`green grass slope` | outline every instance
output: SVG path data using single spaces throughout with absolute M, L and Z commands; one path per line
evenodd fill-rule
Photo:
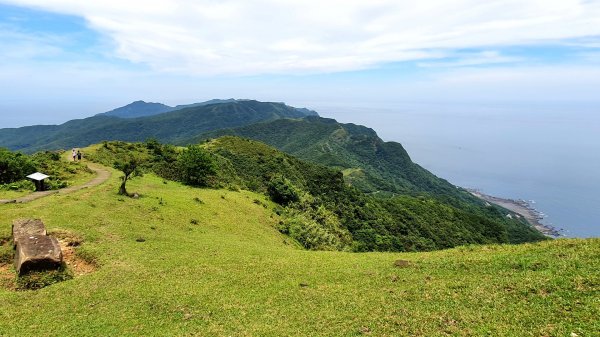
M 374 198 L 346 185 L 341 172 L 319 165 L 303 161 L 275 149 L 263 143 L 235 137 L 223 137 L 202 145 L 208 150 L 204 158 L 214 160 L 216 170 L 205 173 L 213 176 L 202 181 L 214 187 L 241 188 L 265 194 L 280 204 L 275 211 L 283 217 L 278 227 L 281 232 L 297 240 L 306 248 L 317 250 L 386 251 L 422 251 L 449 248 L 465 244 L 510 243 L 537 241 L 544 238 L 526 224 L 508 218 L 497 208 L 491 206 L 486 208 L 487 216 L 470 213 L 431 198 L 406 196 L 387 199 Z M 183 162 L 179 159 L 186 150 L 152 141 L 144 143 L 106 142 L 85 149 L 86 158 L 111 167 L 116 161 L 134 157 L 140 159 L 145 170 L 175 181 L 190 182 L 188 178 L 179 172 L 191 172 L 195 177 L 202 166 L 189 167 L 189 163 L 206 160 L 199 157 Z M 45 158 L 43 171 L 58 179 L 63 171 L 71 176 L 84 167 L 78 163 L 61 161 L 58 153 L 37 153 L 30 158 Z M 0 185 L 0 199 L 13 199 L 23 195 L 15 192 L 16 184 Z M 29 156 L 3 151 L 5 159 L 21 159 L 28 166 Z M 65 177 L 58 182 L 65 185 L 71 178 Z M 30 191 L 31 183 L 22 186 Z
M 307 248 L 321 250 L 384 251 L 419 251 L 441 249 L 472 243 L 517 243 L 543 240 L 544 236 L 526 223 L 506 217 L 506 211 L 494 206 L 484 207 L 480 213 L 470 212 L 425 196 L 405 196 L 386 199 L 370 196 L 346 184 L 340 171 L 313 163 L 303 161 L 260 142 L 236 137 L 225 136 L 200 145 L 208 152 L 204 158 L 211 158 L 217 168 L 206 181 L 211 181 L 210 186 L 237 189 L 242 188 L 267 195 L 280 204 L 276 212 L 284 216 L 278 229 L 296 239 Z M 190 172 L 186 163 L 183 167 L 179 159 L 183 149 L 151 142 L 142 143 L 108 142 L 94 147 L 94 151 L 87 151 L 88 158 L 105 165 L 112 165 L 117 158 L 128 157 L 147 158 L 144 166 L 150 171 L 170 180 L 187 181 L 179 172 Z M 194 167 L 193 175 L 203 168 Z M 199 163 L 206 159 L 196 158 Z
M 45 126 L 32 126 L 20 128 L 0 129 L 0 146 L 29 153 L 41 150 L 51 150 L 85 146 L 107 140 L 138 141 L 144 141 L 150 138 L 155 138 L 163 142 L 177 142 L 202 133 L 223 128 L 237 127 L 249 124 L 281 118 L 298 118 L 314 113 L 288 106 L 282 103 L 272 103 L 247 100 L 216 104 L 186 107 L 182 109 L 151 116 L 136 118 L 119 118 L 114 116 L 100 115 L 84 119 L 70 121 L 61 125 Z
M 542 235 L 526 223 L 507 218 L 498 207 L 482 207 L 475 212 L 471 208 L 461 209 L 430 197 L 404 196 L 386 199 L 374 198 L 346 185 L 339 171 L 316 164 L 299 160 L 262 143 L 236 137 L 225 136 L 214 140 L 206 145 L 211 152 L 227 160 L 226 165 L 220 166 L 232 168 L 236 180 L 245 182 L 244 187 L 260 192 L 266 191 L 272 176 L 284 176 L 290 183 L 301 191 L 307 191 L 316 201 L 301 203 L 296 206 L 305 212 L 324 207 L 339 222 L 339 226 L 329 224 L 325 221 L 320 221 L 320 228 L 343 239 L 343 235 L 336 229 L 340 228 L 352 234 L 355 250 L 401 251 L 442 249 L 470 243 L 518 243 L 529 241 L 538 241 L 544 239 Z M 332 217 L 317 214 L 312 217 L 319 219 Z
M 429 253 L 357 253 L 304 251 L 275 229 L 278 217 L 271 212 L 272 203 L 255 193 L 190 188 L 149 175 L 131 181 L 130 189 L 143 195 L 140 199 L 121 199 L 117 196 L 118 174 L 114 172 L 113 177 L 105 184 L 68 195 L 55 195 L 26 204 L 0 205 L 0 235 L 8 236 L 12 219 L 24 217 L 42 218 L 50 231 L 68 231 L 83 238 L 83 244 L 75 249 L 78 254 L 97 261 L 99 268 L 94 272 L 35 291 L 14 291 L 6 288 L 7 277 L 0 280 L 0 332 L 1 336 L 95 336 L 99 335 L 138 336 L 192 335 L 207 336 L 441 336 L 446 335 L 487 336 L 592 336 L 599 331 L 600 240 L 558 240 L 515 246 L 469 246 Z M 393 266 L 397 259 L 411 261 L 405 269 Z M 0 268 L 3 276 L 13 268 L 4 264 Z M 4 240 L 2 262 L 8 261 Z M 258 199 L 269 207 L 254 203 Z

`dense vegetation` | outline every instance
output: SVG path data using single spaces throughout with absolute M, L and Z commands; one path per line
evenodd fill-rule
M 506 212 L 495 207 L 489 207 L 482 201 L 465 190 L 437 177 L 411 161 L 410 157 L 399 143 L 382 141 L 373 130 L 359 125 L 339 123 L 332 119 L 311 116 L 300 119 L 283 119 L 231 129 L 220 130 L 193 138 L 190 142 L 222 135 L 234 135 L 259 140 L 301 159 L 341 170 L 344 174 L 344 180 L 361 191 L 379 197 L 408 201 L 403 195 L 429 200 L 436 199 L 429 207 L 460 210 L 461 214 L 466 214 L 497 223 L 506 229 L 509 242 L 518 243 L 539 240 L 543 238 L 539 232 L 525 225 L 523 220 L 506 219 Z M 427 212 L 424 205 L 421 214 L 430 214 L 426 221 L 431 224 L 438 222 L 433 214 L 437 213 L 444 214 L 436 211 Z M 391 203 L 383 201 L 387 206 Z
M 23 179 L 25 176 L 35 172 L 35 165 L 32 159 L 29 157 L 20 153 L 14 153 L 0 147 L 0 184 L 7 184 L 16 182 Z
M 171 112 L 137 118 L 123 118 L 102 114 L 79 120 L 73 120 L 61 125 L 34 126 L 12 129 L 0 129 L 0 146 L 29 153 L 41 150 L 51 150 L 85 146 L 107 140 L 118 140 L 134 142 L 154 138 L 162 142 L 175 143 L 208 131 L 241 126 L 254 123 L 282 118 L 297 118 L 306 116 L 315 113 L 308 110 L 291 107 L 281 103 L 272 103 L 247 100 L 205 105 L 191 105 Z
M 133 158 L 144 158 L 141 167 L 166 179 L 179 181 L 194 186 L 225 187 L 233 190 L 246 189 L 264 194 L 280 205 L 274 211 L 283 216 L 277 229 L 295 239 L 305 247 L 311 249 L 367 251 L 398 251 L 431 250 L 451 247 L 472 243 L 499 243 L 542 240 L 543 236 L 527 225 L 505 217 L 506 212 L 490 205 L 483 215 L 466 211 L 427 196 L 402 196 L 390 198 L 379 198 L 367 195 L 355 188 L 347 185 L 340 171 L 300 160 L 259 142 L 235 137 L 222 137 L 203 144 L 181 149 L 151 141 L 145 143 L 105 142 L 87 157 L 106 165 L 122 159 L 124 154 Z
M 195 143 L 207 138 L 230 135 L 258 140 L 301 159 L 309 161 L 344 171 L 345 180 L 365 193 L 381 194 L 388 196 L 400 194 L 418 195 L 426 193 L 455 202 L 477 200 L 468 193 L 437 177 L 413 162 L 401 144 L 394 142 L 384 142 L 377 135 L 374 130 L 360 125 L 339 123 L 332 119 L 311 116 L 300 119 L 284 119 L 244 126 L 239 128 L 218 130 L 190 139 L 186 143 Z
M 279 186 L 284 185 L 286 191 L 294 191 L 303 197 L 289 208 L 301 211 L 303 217 L 309 216 L 309 229 L 315 229 L 317 225 L 340 240 L 333 240 L 330 234 L 324 242 L 335 242 L 325 246 L 331 248 L 347 247 L 347 231 L 352 235 L 352 250 L 426 250 L 446 248 L 469 243 L 518 242 L 542 240 L 543 236 L 525 223 L 507 218 L 505 210 L 492 206 L 486 207 L 479 212 L 474 212 L 449 205 L 429 196 L 403 196 L 383 199 L 366 195 L 357 189 L 345 184 L 342 172 L 299 160 L 258 142 L 232 137 L 223 137 L 210 142 L 206 146 L 212 153 L 226 159 L 240 181 L 247 182 L 245 188 L 261 192 L 270 192 L 273 182 L 285 178 L 288 186 L 279 182 Z M 283 231 L 287 233 L 291 225 L 283 222 Z M 287 219 L 297 224 L 297 219 Z M 301 238 L 309 235 L 303 232 Z

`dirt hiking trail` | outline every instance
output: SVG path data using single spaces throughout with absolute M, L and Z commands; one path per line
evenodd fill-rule
M 6 200 L 0 200 L 0 204 L 17 203 L 26 203 L 49 195 L 56 194 L 67 194 L 86 188 L 97 186 L 103 183 L 109 179 L 111 175 L 110 171 L 107 170 L 101 166 L 93 163 L 88 163 L 88 168 L 92 170 L 96 175 L 93 179 L 83 184 L 69 187 L 57 190 L 44 191 L 40 192 L 34 192 L 28 195 L 19 198 Z

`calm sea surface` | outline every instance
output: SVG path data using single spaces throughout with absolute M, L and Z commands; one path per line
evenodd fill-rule
M 386 141 L 397 141 L 403 144 L 414 161 L 437 175 L 459 186 L 478 189 L 487 194 L 500 197 L 532 201 L 532 205 L 547 216 L 543 222 L 564 229 L 563 234 L 570 237 L 600 237 L 600 106 L 586 105 L 561 105 L 521 104 L 517 105 L 415 104 L 388 105 L 384 107 L 367 107 L 306 103 L 325 117 L 334 118 L 341 122 L 350 122 L 371 127 Z

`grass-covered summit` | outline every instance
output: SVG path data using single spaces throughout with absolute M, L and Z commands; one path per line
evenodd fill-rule
M 278 206 L 262 194 L 244 190 L 193 188 L 149 174 L 131 181 L 128 189 L 141 195 L 136 199 L 118 196 L 119 172 L 113 170 L 112 178 L 104 184 L 65 195 L 54 195 L 25 204 L 0 205 L 0 336 L 99 336 L 156 336 L 179 335 L 217 336 L 539 336 L 593 336 L 598 330 L 600 278 L 600 243 L 599 239 L 577 240 L 551 240 L 533 244 L 466 246 L 448 250 L 424 253 L 357 253 L 305 250 L 277 229 L 282 218 L 272 210 Z M 79 238 L 79 245 L 73 248 L 76 255 L 97 266 L 95 271 L 74 275 L 73 279 L 55 284 L 36 291 L 14 291 L 8 237 L 12 220 L 24 217 L 42 218 L 50 232 Z

